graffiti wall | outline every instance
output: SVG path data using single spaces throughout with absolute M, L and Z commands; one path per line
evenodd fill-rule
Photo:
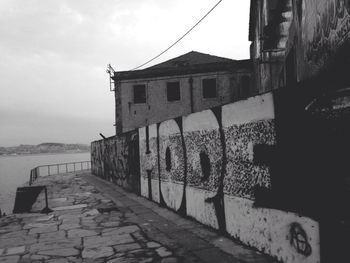
M 263 252 L 271 255 L 284 262 L 320 262 L 319 241 L 319 228 L 317 221 L 289 212 L 267 208 L 260 208 L 255 205 L 255 188 L 272 189 L 269 163 L 260 161 L 264 158 L 259 151 L 262 147 L 273 147 L 276 143 L 274 106 L 272 92 L 241 101 L 166 121 L 139 129 L 141 189 L 141 195 L 182 214 L 191 217 L 202 223 L 229 234 L 242 242 Z
M 139 167 L 139 147 L 138 132 L 130 132 L 122 136 L 116 136 L 101 140 L 92 142 L 91 147 L 91 151 L 92 173 L 104 179 L 112 182 L 127 189 L 138 193 L 140 184 Z
M 315 74 L 329 63 L 337 50 L 346 42 L 350 40 L 350 0 L 305 0 L 300 2 L 300 20 L 302 31 L 302 39 L 305 46 L 304 55 L 308 66 L 307 70 L 308 74 Z

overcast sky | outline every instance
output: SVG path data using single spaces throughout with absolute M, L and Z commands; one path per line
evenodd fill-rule
M 129 70 L 141 64 L 159 53 L 171 44 L 199 20 L 218 0 L 21 0 L 0 0 L 0 146 L 12 146 L 22 144 L 37 144 L 43 142 L 88 143 L 99 138 L 100 132 L 107 136 L 114 136 L 114 94 L 110 92 L 106 66 L 109 62 L 117 70 Z M 147 67 L 194 50 L 205 53 L 236 59 L 249 58 L 248 26 L 249 0 L 223 0 L 219 6 L 193 31 L 184 39 L 164 55 L 151 63 Z

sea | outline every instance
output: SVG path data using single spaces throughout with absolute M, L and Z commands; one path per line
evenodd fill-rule
M 89 152 L 85 153 L 76 153 L 56 154 L 24 155 L 4 156 L 0 156 L 0 208 L 2 213 L 11 214 L 13 209 L 17 187 L 19 187 L 29 181 L 30 173 L 31 169 L 41 165 L 55 164 L 62 163 L 73 162 L 86 161 L 90 161 L 90 153 Z

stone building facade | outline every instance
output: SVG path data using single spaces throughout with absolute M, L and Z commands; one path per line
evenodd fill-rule
M 214 56 L 193 51 L 186 54 L 143 70 L 119 72 L 115 72 L 113 78 L 115 85 L 116 113 L 116 133 L 120 134 L 140 127 L 145 126 L 169 119 L 178 117 L 195 112 L 232 102 L 251 95 L 254 91 L 254 86 L 251 80 L 252 66 L 250 60 L 244 60 L 238 61 Z

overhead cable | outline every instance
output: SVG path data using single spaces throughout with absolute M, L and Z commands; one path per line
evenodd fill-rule
M 177 40 L 171 45 L 163 51 L 151 59 L 140 65 L 132 69 L 132 70 L 136 70 L 148 64 L 159 57 L 165 53 L 169 50 L 179 42 L 187 35 L 199 24 L 217 7 L 223 0 L 221 0 L 217 2 L 204 16 L 193 26 L 184 34 Z

